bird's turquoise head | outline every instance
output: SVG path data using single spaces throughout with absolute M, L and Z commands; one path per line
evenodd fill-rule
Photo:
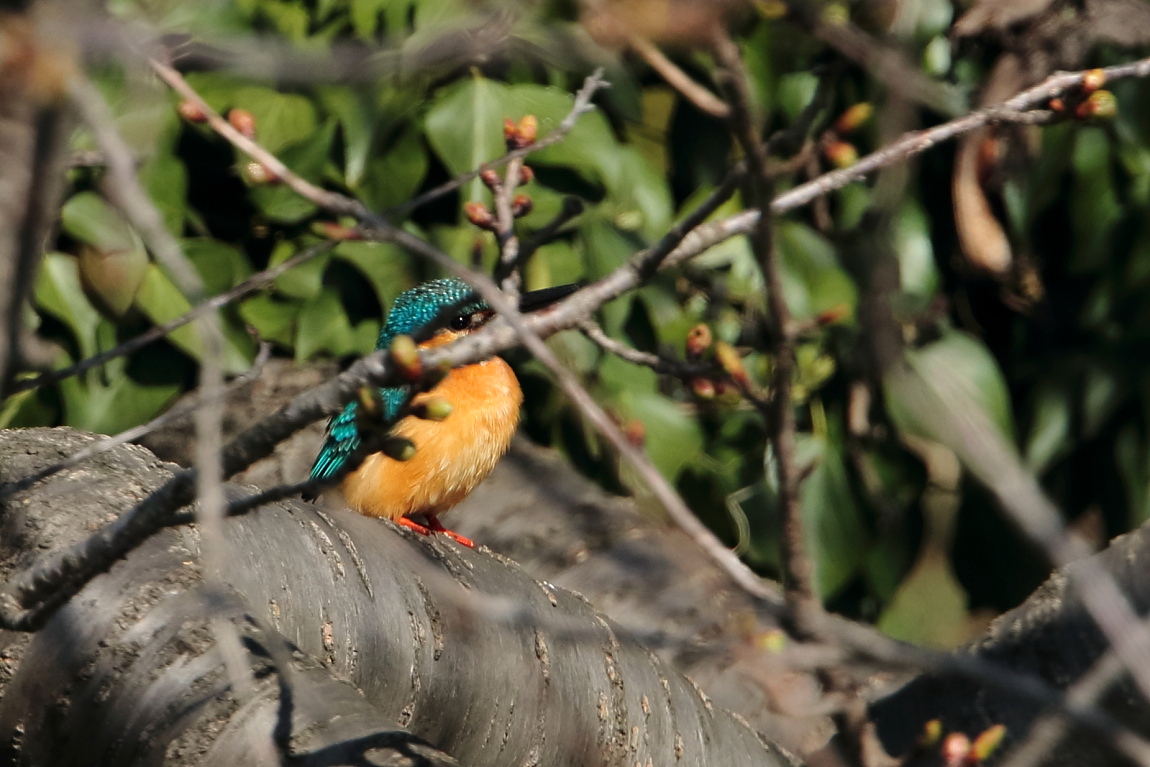
M 425 342 L 441 331 L 462 332 L 480 325 L 490 317 L 491 312 L 486 302 L 481 299 L 468 284 L 454 278 L 445 278 L 424 283 L 405 291 L 396 298 L 382 328 L 376 346 L 377 350 L 387 348 L 395 337 L 402 335 L 411 335 L 419 342 Z
M 487 303 L 467 283 L 455 278 L 444 278 L 423 283 L 400 294 L 395 300 L 378 337 L 376 349 L 386 349 L 398 335 L 410 335 L 419 343 L 425 343 L 438 336 L 439 343 L 481 327 L 494 315 Z M 520 298 L 520 311 L 530 312 L 547 306 L 575 291 L 577 285 L 564 285 L 525 293 Z

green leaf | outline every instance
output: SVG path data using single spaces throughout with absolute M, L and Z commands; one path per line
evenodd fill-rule
M 1110 253 L 1109 245 L 1113 226 L 1121 214 L 1121 207 L 1114 188 L 1114 179 L 1110 166 L 1111 150 L 1108 136 L 1102 129 L 1086 128 L 1078 133 L 1073 152 L 1075 178 L 1071 196 L 1071 222 L 1076 240 L 1075 247 L 1071 248 L 1069 266 L 1076 272 L 1101 269 L 1108 260 Z
M 660 236 L 670 224 L 671 206 L 670 194 L 665 179 L 652 168 L 634 148 L 620 147 L 613 153 L 609 166 L 600 169 L 609 193 L 607 209 L 620 229 L 639 232 L 650 241 Z
M 366 176 L 362 180 L 359 190 L 368 206 L 377 210 L 397 205 L 413 197 L 426 176 L 429 162 L 426 150 L 417 130 L 409 129 L 402 132 L 393 144 L 379 156 L 368 160 Z
M 313 135 L 282 150 L 279 154 L 280 159 L 292 170 L 305 179 L 314 183 L 319 181 L 327 164 L 331 145 L 334 139 L 336 123 L 330 119 Z M 251 199 L 263 213 L 271 219 L 287 223 L 294 223 L 315 213 L 317 208 L 310 202 L 286 186 L 274 184 L 254 186 L 250 193 Z
M 1012 444 L 1014 438 L 1013 417 L 1008 389 L 1004 378 L 995 358 L 981 342 L 972 336 L 958 331 L 948 331 L 938 340 L 921 348 L 907 352 L 907 357 L 918 374 L 928 381 L 945 379 L 947 383 L 960 388 L 969 403 L 978 407 L 999 430 L 1002 436 Z
M 621 393 L 617 401 L 618 408 L 625 417 L 636 419 L 643 424 L 645 434 L 644 449 L 655 466 L 665 478 L 673 482 L 685 466 L 698 460 L 703 443 L 703 439 L 699 423 L 684 413 L 676 403 L 655 392 L 632 389 Z
M 350 0 L 348 7 L 350 21 L 356 36 L 366 40 L 373 40 L 380 23 L 380 15 L 393 0 Z
M 1064 386 L 1057 381 L 1047 381 L 1039 384 L 1033 395 L 1030 421 L 1032 425 L 1024 453 L 1027 466 L 1033 471 L 1040 472 L 1072 448 L 1069 440 L 1072 424 L 1072 401 Z
M 852 280 L 838 263 L 833 246 L 808 225 L 784 220 L 776 225 L 776 245 L 782 257 L 782 277 L 786 299 L 792 314 L 798 318 L 810 319 L 825 311 L 845 306 L 852 316 L 857 302 L 857 292 Z
M 266 294 L 258 294 L 242 302 L 238 308 L 240 317 L 254 328 L 261 339 L 273 342 L 287 349 L 291 348 L 295 337 L 296 319 L 300 309 L 300 303 L 280 301 Z
M 295 346 L 295 358 L 297 362 L 305 361 L 322 351 L 334 356 L 339 356 L 356 351 L 356 337 L 337 295 L 333 289 L 325 289 L 318 295 L 304 304 L 298 316 L 298 329 Z
M 162 153 L 156 155 L 139 170 L 140 182 L 146 189 L 161 215 L 165 226 L 169 233 L 178 236 L 183 232 L 187 202 L 186 198 L 187 176 L 183 162 L 171 155 Z
M 777 95 L 777 104 L 786 118 L 788 123 L 794 122 L 802 111 L 813 98 L 817 90 L 818 84 L 818 77 L 805 71 L 782 75 L 778 78 Z
M 973 626 L 967 611 L 967 595 L 958 581 L 944 552 L 927 548 L 884 609 L 877 622 L 878 629 L 893 638 L 919 645 L 943 649 L 956 647 L 968 638 Z
M 444 88 L 425 117 L 424 126 L 428 141 L 444 163 L 451 175 L 458 175 L 474 169 L 483 163 L 499 157 L 505 150 L 502 129 L 506 86 L 482 77 L 473 77 Z M 484 190 L 482 183 L 477 178 L 467 186 L 466 199 L 472 201 L 483 200 Z M 435 4 L 421 3 L 420 8 Z
M 869 544 L 869 538 L 853 496 L 841 454 L 843 449 L 838 429 L 832 429 L 826 436 L 803 433 L 796 434 L 796 467 L 806 475 L 800 489 L 800 510 L 804 532 L 804 544 L 814 566 L 814 583 L 817 594 L 824 600 L 832 596 L 861 571 Z M 728 500 L 728 505 L 746 515 L 754 535 L 752 556 L 759 561 L 770 564 L 778 561 L 779 529 L 781 514 L 778 498 L 777 470 L 773 450 L 764 454 L 763 481 L 737 491 Z
M 648 393 L 656 391 L 657 375 L 649 368 L 627 362 L 612 354 L 602 355 L 596 373 L 600 387 L 610 397 L 616 397 L 627 392 L 639 392 Z
M 135 305 L 154 323 L 159 325 L 181 316 L 191 309 L 189 302 L 161 270 L 154 264 L 149 266 L 136 298 Z M 230 326 L 221 318 L 221 327 L 224 337 L 221 366 L 227 374 L 237 374 L 248 369 L 254 353 L 254 344 L 242 331 Z M 199 360 L 203 359 L 203 344 L 194 322 L 171 331 L 167 337 L 172 343 L 193 358 Z
M 0 401 L 0 429 L 22 428 L 40 426 L 58 421 L 57 415 L 53 408 L 47 404 L 37 391 L 33 390 L 13 394 Z
M 582 260 L 576 253 L 571 243 L 566 240 L 555 240 L 540 247 L 527 264 L 525 276 L 527 290 L 531 290 L 552 286 L 578 282 L 586 277 L 586 271 Z
M 333 251 L 333 256 L 353 265 L 370 283 L 381 306 L 386 307 L 390 306 L 401 292 L 412 286 L 411 277 L 411 266 L 408 258 L 402 249 L 392 244 L 347 241 L 339 244 Z
M 1112 370 L 1097 364 L 1088 364 L 1083 373 L 1081 423 L 1083 436 L 1089 439 L 1094 437 L 1121 402 L 1126 393 L 1118 375 Z
M 860 513 L 851 490 L 841 453 L 843 448 L 835 430 L 826 436 L 798 434 L 796 456 L 800 471 L 809 471 L 801 486 L 800 497 L 806 545 L 815 563 L 815 589 L 824 601 L 835 594 L 858 573 L 864 562 L 869 536 L 860 518 Z M 768 465 L 772 481 L 774 474 L 773 466 Z
M 188 238 L 180 242 L 185 254 L 195 268 L 201 279 L 206 293 L 210 295 L 218 294 L 230 289 L 251 275 L 252 270 L 243 253 L 236 247 L 220 241 L 207 238 Z
M 230 95 L 229 106 L 246 110 L 255 117 L 256 138 L 263 147 L 277 154 L 286 145 L 304 140 L 317 130 L 317 120 L 315 110 L 310 100 L 302 96 L 282 93 L 264 87 L 248 86 L 236 90 Z
M 587 265 L 588 275 L 593 279 L 606 275 L 625 262 L 633 252 L 641 247 L 628 233 L 622 232 L 610 223 L 595 215 L 580 229 L 582 249 Z M 616 338 L 620 334 L 628 314 L 631 300 L 631 296 L 623 296 L 607 303 L 600 310 L 601 325 L 608 334 Z
M 344 182 L 354 190 L 361 183 L 372 149 L 375 127 L 369 98 L 362 91 L 344 87 L 328 86 L 320 91 L 319 97 L 324 109 L 337 117 L 342 133 L 345 163 L 344 172 Z
M 141 241 L 121 214 L 94 192 L 81 192 L 70 198 L 61 209 L 61 226 L 64 231 L 77 240 L 91 245 L 102 251 L 110 251 L 142 249 Z
M 98 325 L 101 321 L 100 315 L 87 299 L 80 282 L 78 262 L 75 258 L 59 253 L 48 253 L 42 261 L 34 292 L 35 301 L 40 308 L 56 317 L 71 330 L 82 358 L 90 357 L 99 351 L 96 332 Z
M 147 421 L 153 417 L 180 392 L 179 384 L 147 385 L 138 384 L 126 375 L 108 376 L 106 385 L 98 375 L 82 379 L 74 376 L 60 383 L 60 391 L 64 406 L 65 422 L 74 428 L 99 433 L 114 434 Z
M 1005 385 L 990 353 L 975 340 L 953 331 L 941 340 L 923 349 L 906 353 L 901 364 L 893 364 L 884 375 L 884 396 L 891 421 L 905 437 L 915 437 L 943 445 L 955 454 L 968 471 L 1007 504 L 1022 504 L 1038 509 L 1048 505 L 1036 480 L 1024 467 L 1014 442 Z
M 902 290 L 924 301 L 932 298 L 938 288 L 940 281 L 930 236 L 929 223 L 921 206 L 912 199 L 908 199 L 898 209 L 894 223 L 894 246 L 899 266 L 899 277 Z
M 275 278 L 273 283 L 278 291 L 294 298 L 311 299 L 318 295 L 322 288 L 323 276 L 330 258 L 330 253 L 324 253 L 292 268 Z M 267 266 L 272 267 L 279 265 L 293 256 L 299 251 L 293 242 L 282 241 L 274 247 Z

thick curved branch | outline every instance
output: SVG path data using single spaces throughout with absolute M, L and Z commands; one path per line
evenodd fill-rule
M 17 757 L 57 763 L 79 747 L 121 764 L 178 746 L 188 764 L 212 764 L 251 754 L 274 733 L 304 764 L 323 763 L 318 756 L 372 737 L 391 750 L 412 749 L 422 740 L 474 767 L 531 762 L 558 766 L 592 764 L 766 765 L 784 767 L 793 763 L 734 716 L 716 708 L 694 687 L 576 596 L 534 580 L 502 558 L 398 530 L 391 525 L 349 513 L 325 513 L 295 501 L 227 521 L 227 537 L 246 556 L 227 563 L 221 573 L 224 592 L 205 591 L 198 561 L 202 532 L 197 526 L 169 530 L 136 550 L 62 609 L 14 657 L 15 672 L 0 692 L 0 732 L 26 722 Z M 57 475 L 13 499 L 1 512 L 0 571 L 8 571 L 40 544 L 85 536 L 87 526 L 161 482 L 169 470 L 140 448 L 119 448 L 98 464 Z M 0 457 L 5 479 L 35 471 L 63 450 L 74 450 L 98 438 L 64 430 L 4 431 Z M 230 620 L 240 631 L 258 680 L 247 699 L 224 685 L 217 648 L 203 625 L 208 618 Z M 297 650 L 285 676 L 281 636 Z M 358 734 L 338 733 L 346 717 L 359 728 Z M 364 701 L 349 686 L 341 688 L 332 677 L 347 680 L 363 691 Z M 60 700 L 68 700 L 69 716 L 55 716 Z M 320 747 L 318 735 L 343 734 Z M 284 688 L 290 689 L 290 711 L 285 709 Z M 407 731 L 379 726 L 392 721 Z

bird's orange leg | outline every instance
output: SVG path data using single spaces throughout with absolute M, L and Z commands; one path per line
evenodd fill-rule
M 471 540 L 446 528 L 433 516 L 429 516 L 426 528 L 429 531 L 443 534 L 460 544 L 469 548 L 475 548 L 476 544 Z

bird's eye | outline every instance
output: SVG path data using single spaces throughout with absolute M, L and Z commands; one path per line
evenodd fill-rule
M 471 315 L 460 315 L 453 318 L 449 323 L 450 329 L 457 331 L 465 330 L 471 326 Z

